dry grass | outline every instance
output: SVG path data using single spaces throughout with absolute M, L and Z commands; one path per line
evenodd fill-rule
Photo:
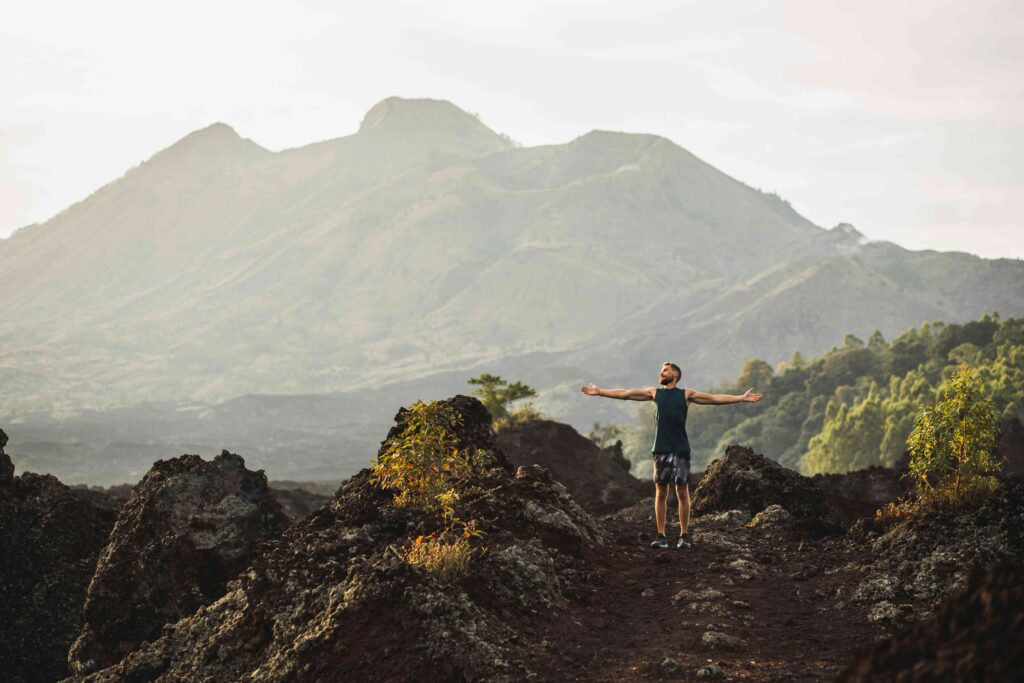
M 465 535 L 452 541 L 441 535 L 428 537 L 420 536 L 405 551 L 405 561 L 411 565 L 420 567 L 443 583 L 447 583 L 465 575 L 468 570 L 474 551 Z
M 886 529 L 901 521 L 939 514 L 954 514 L 979 507 L 999 491 L 1000 485 L 996 477 L 986 476 L 975 476 L 961 479 L 958 486 L 955 478 L 949 477 L 936 486 L 926 486 L 920 487 L 913 498 L 901 498 L 875 511 L 875 523 Z

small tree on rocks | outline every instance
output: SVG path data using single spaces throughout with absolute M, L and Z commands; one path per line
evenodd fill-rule
M 988 475 L 998 470 L 1001 465 L 991 455 L 995 443 L 997 428 L 997 417 L 992 401 L 985 395 L 984 386 L 975 370 L 965 365 L 956 372 L 944 388 L 936 406 L 920 411 L 907 442 L 911 457 L 909 468 L 910 474 L 914 479 L 919 497 L 925 500 L 944 500 L 957 508 L 965 497 L 980 490 L 991 490 L 994 483 Z

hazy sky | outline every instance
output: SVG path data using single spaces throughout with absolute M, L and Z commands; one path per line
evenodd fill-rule
M 446 98 L 528 146 L 565 142 L 594 128 L 662 134 L 720 169 L 757 188 L 776 191 L 819 226 L 851 222 L 871 239 L 887 239 L 908 247 L 966 251 L 989 257 L 1024 258 L 1024 3 L 976 0 L 673 2 L 443 2 L 137 2 L 4 2 L 0 14 L 0 237 L 26 224 L 43 221 L 191 131 L 220 120 L 267 148 L 276 150 L 354 133 L 366 109 L 387 96 Z

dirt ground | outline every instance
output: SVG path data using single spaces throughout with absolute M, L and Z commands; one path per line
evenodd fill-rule
M 532 669 L 546 672 L 539 680 L 562 681 L 695 680 L 792 681 L 831 680 L 847 666 L 856 649 L 890 633 L 889 626 L 868 621 L 865 609 L 855 604 L 837 611 L 836 598 L 849 593 L 857 583 L 844 572 L 826 573 L 828 569 L 861 560 L 835 539 L 805 540 L 738 525 L 713 524 L 698 518 L 691 527 L 693 548 L 660 550 L 649 548 L 654 523 L 638 514 L 604 518 L 608 541 L 602 557 L 594 557 L 597 568 L 583 585 L 573 587 L 574 598 L 553 625 L 537 635 L 546 643 Z M 709 647 L 700 641 L 708 630 L 743 640 L 731 650 Z M 708 600 L 672 599 L 682 589 L 699 592 L 708 588 L 723 594 L 703 593 Z M 699 670 L 710 665 L 718 666 L 720 674 L 698 676 Z M 673 542 L 679 526 L 670 525 L 669 536 Z

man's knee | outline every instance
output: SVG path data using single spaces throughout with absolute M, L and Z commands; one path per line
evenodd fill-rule
M 676 494 L 680 501 L 689 501 L 689 497 L 688 484 L 677 484 L 675 488 Z
M 657 483 L 655 484 L 656 490 L 656 498 L 663 499 L 667 498 L 668 490 L 668 484 Z

